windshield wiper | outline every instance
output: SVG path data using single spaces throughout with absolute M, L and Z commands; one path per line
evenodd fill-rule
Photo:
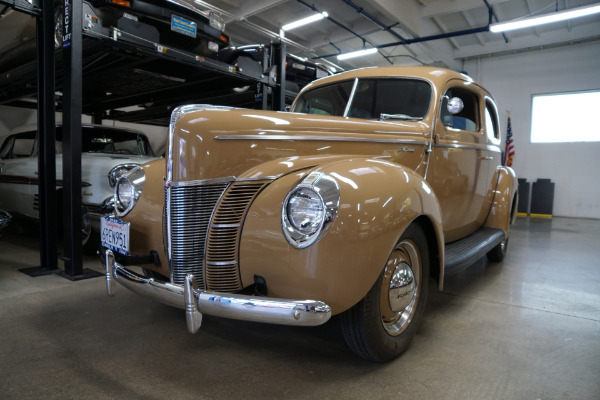
M 380 115 L 380 119 L 381 121 L 385 121 L 390 119 L 409 120 L 418 120 L 422 119 L 419 117 L 415 117 L 404 114 L 393 114 L 381 113 Z

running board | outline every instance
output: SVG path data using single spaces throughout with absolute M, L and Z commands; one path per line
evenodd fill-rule
M 445 245 L 445 268 L 444 272 L 445 276 L 452 275 L 461 271 L 474 263 L 490 251 L 504 239 L 504 231 L 500 229 L 487 227 L 480 229 L 467 237 Z

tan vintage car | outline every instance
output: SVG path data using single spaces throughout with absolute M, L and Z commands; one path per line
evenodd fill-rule
M 112 294 L 116 282 L 134 291 L 170 305 L 184 309 L 190 333 L 198 331 L 203 314 L 270 323 L 310 326 L 325 323 L 332 315 L 339 314 L 344 336 L 351 349 L 367 359 L 384 362 L 404 352 L 423 318 L 430 278 L 442 290 L 444 275 L 464 267 L 486 255 L 493 261 L 502 260 L 507 248 L 510 227 L 516 216 L 517 182 L 513 169 L 501 166 L 500 131 L 497 108 L 491 95 L 468 76 L 445 69 L 424 67 L 386 67 L 354 70 L 318 80 L 303 88 L 288 113 L 202 105 L 181 106 L 172 113 L 166 158 L 136 168 L 120 178 L 114 191 L 118 218 L 103 219 L 107 289 Z

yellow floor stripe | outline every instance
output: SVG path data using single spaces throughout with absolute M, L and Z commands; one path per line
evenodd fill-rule
M 533 218 L 542 218 L 551 219 L 552 217 L 552 215 L 550 214 L 535 214 L 533 213 L 529 215 Z

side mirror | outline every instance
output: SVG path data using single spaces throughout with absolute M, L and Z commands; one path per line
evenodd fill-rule
M 447 109 L 450 113 L 454 115 L 459 113 L 463 110 L 464 106 L 463 102 L 460 98 L 456 97 L 452 97 L 454 98 L 449 99 L 447 103 Z

